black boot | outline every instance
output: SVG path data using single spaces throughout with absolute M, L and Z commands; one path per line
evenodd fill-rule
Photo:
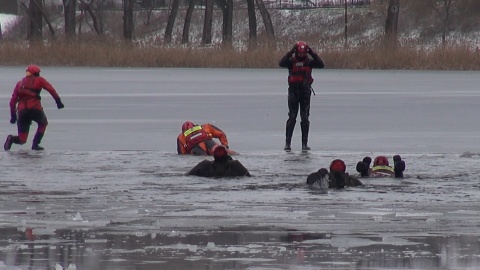
M 40 151 L 45 149 L 39 145 L 42 139 L 44 134 L 42 133 L 36 133 L 33 140 L 32 146 L 32 150 L 38 150 Z
M 309 148 L 308 145 L 308 141 L 309 127 L 309 123 L 308 121 L 306 122 L 301 122 L 302 140 L 302 150 L 305 151 L 311 150 L 310 146 Z
M 294 128 L 296 123 L 296 120 L 292 118 L 289 118 L 286 123 L 286 141 L 284 149 L 286 151 L 290 151 L 291 149 L 291 139 L 293 135 Z
M 4 150 L 7 151 L 11 149 L 12 144 L 20 144 L 20 138 L 18 136 L 8 135 L 4 144 Z
M 285 151 L 291 151 L 291 138 L 288 138 L 287 136 L 286 141 L 284 148 Z

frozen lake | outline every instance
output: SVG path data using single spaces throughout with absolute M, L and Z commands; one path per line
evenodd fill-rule
M 480 269 L 480 181 L 480 126 L 477 119 L 480 114 L 480 72 L 322 70 L 314 72 L 316 97 L 312 95 L 310 153 L 300 154 L 300 128 L 297 123 L 290 154 L 282 151 L 287 117 L 286 94 L 286 70 L 216 69 L 119 69 L 97 68 L 43 68 L 42 73 L 57 89 L 67 107 L 58 111 L 52 98 L 44 91 L 42 100 L 50 123 L 42 144 L 46 152 L 29 151 L 35 125 L 27 145 L 14 145 L 12 151 L 0 154 L 1 173 L 0 178 L 0 269 L 309 269 Z M 176 156 L 176 139 L 182 123 L 188 119 L 196 123 L 213 123 L 226 132 L 232 149 L 240 153 L 237 157 L 249 170 L 254 177 L 218 180 L 183 175 L 204 157 Z M 362 179 L 365 186 L 319 194 L 306 189 L 304 183 L 308 174 L 328 165 L 335 158 L 345 159 L 348 172 L 355 173 L 355 164 L 365 156 L 387 155 L 390 159 L 395 154 L 401 154 L 407 165 L 405 179 Z M 1 111 L 0 135 L 2 139 L 17 129 L 9 123 L 8 101 L 14 86 L 24 73 L 24 67 L 1 67 L 0 71 Z

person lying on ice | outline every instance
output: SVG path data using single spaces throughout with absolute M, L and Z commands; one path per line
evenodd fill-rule
M 331 162 L 330 167 L 330 172 L 327 171 L 327 169 L 323 168 L 316 172 L 310 174 L 307 178 L 306 182 L 309 187 L 313 189 L 323 188 L 327 187 L 340 189 L 346 186 L 359 186 L 364 184 L 357 178 L 348 174 L 346 171 L 346 166 L 343 160 L 339 159 L 336 159 Z
M 400 155 L 396 155 L 393 156 L 394 166 L 393 169 L 389 164 L 388 158 L 384 156 L 378 156 L 374 159 L 374 163 L 372 168 L 370 168 L 371 158 L 367 156 L 363 160 L 358 162 L 355 169 L 359 172 L 361 177 L 388 177 L 403 178 L 403 173 L 406 167 L 405 162 L 402 160 Z
M 224 177 L 247 176 L 251 176 L 249 172 L 238 160 L 234 160 L 228 153 L 228 149 L 222 145 L 218 145 L 214 147 L 213 151 L 214 161 L 204 160 L 199 163 L 186 174 L 189 175 L 194 175 L 204 177 Z
M 230 155 L 237 153 L 232 150 L 228 150 L 228 142 L 226 134 L 219 128 L 211 124 L 196 125 L 190 121 L 186 121 L 182 126 L 182 133 L 179 134 L 177 138 L 177 150 L 178 154 L 209 155 L 213 154 L 213 149 L 218 143 L 213 139 L 215 138 L 219 140 L 221 144 L 226 147 Z

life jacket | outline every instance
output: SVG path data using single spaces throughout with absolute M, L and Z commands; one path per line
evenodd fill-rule
M 205 131 L 201 126 L 197 125 L 183 132 L 184 137 L 185 135 L 186 143 L 186 149 L 187 153 L 191 153 L 190 152 L 194 146 L 195 146 L 199 143 L 212 138 L 210 134 Z
M 396 173 L 394 173 L 394 169 L 392 167 L 385 165 L 382 165 L 378 166 L 374 166 L 371 171 L 370 176 L 375 177 L 385 177 L 392 176 Z
M 42 88 L 35 88 L 35 77 L 31 76 L 30 77 L 26 77 L 22 79 L 21 85 L 18 93 L 19 95 L 19 99 L 22 100 L 32 98 L 36 98 L 40 100 L 41 99 L 40 94 L 40 90 L 41 92 Z
M 312 84 L 314 80 L 311 74 L 312 72 L 312 67 L 308 65 L 309 60 L 308 56 L 305 60 L 300 61 L 295 56 L 293 59 L 293 66 L 289 73 L 288 79 L 288 83 L 291 84 L 302 84 L 303 86 L 310 85 Z

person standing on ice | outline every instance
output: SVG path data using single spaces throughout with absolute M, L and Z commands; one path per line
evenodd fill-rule
M 314 80 L 312 76 L 312 69 L 315 68 L 321 69 L 325 67 L 323 60 L 303 41 L 298 41 L 288 53 L 283 56 L 279 63 L 279 67 L 288 68 L 289 73 L 288 78 L 288 119 L 286 123 L 286 140 L 284 150 L 289 151 L 291 150 L 291 141 L 296 122 L 297 115 L 300 109 L 302 140 L 302 151 L 310 150 L 308 143 L 310 105 L 311 92 L 313 91 L 311 86 Z
M 4 150 L 9 151 L 13 143 L 23 145 L 27 140 L 32 121 L 37 123 L 38 127 L 32 143 L 32 150 L 44 150 L 44 148 L 39 145 L 44 135 L 48 122 L 41 103 L 40 91 L 43 89 L 47 90 L 54 99 L 59 110 L 65 107 L 55 89 L 47 80 L 40 76 L 40 68 L 35 65 L 29 65 L 26 69 L 26 76 L 16 84 L 10 102 L 10 110 L 11 116 L 10 123 L 13 124 L 17 123 L 18 132 L 18 136 L 8 135 L 4 145 Z

